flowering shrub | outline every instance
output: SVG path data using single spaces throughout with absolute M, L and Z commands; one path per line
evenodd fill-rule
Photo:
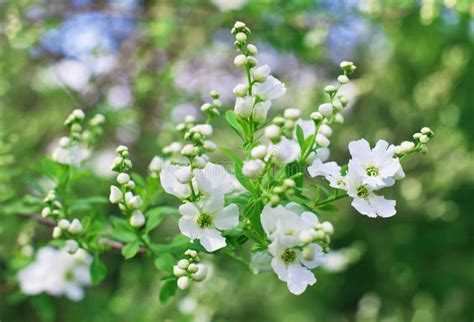
M 53 295 L 65 295 L 76 301 L 83 296 L 82 286 L 91 283 L 98 284 L 106 275 L 106 267 L 101 260 L 101 254 L 110 249 L 118 249 L 126 260 L 139 255 L 152 257 L 158 270 L 163 273 L 160 300 L 165 301 L 179 289 L 187 289 L 195 282 L 200 282 L 207 278 L 208 268 L 201 260 L 201 253 L 224 254 L 230 256 L 255 273 L 271 270 L 287 285 L 290 292 L 298 296 L 317 281 L 312 269 L 324 265 L 334 228 L 330 221 L 319 221 L 320 212 L 336 211 L 335 201 L 349 197 L 356 212 L 369 217 L 390 217 L 396 214 L 395 201 L 385 199 L 379 190 L 393 185 L 405 176 L 401 161 L 415 152 L 425 153 L 433 132 L 425 127 L 413 136 L 414 141 L 405 141 L 396 146 L 380 139 L 373 148 L 365 139 L 349 142 L 350 161 L 342 166 L 330 160 L 330 139 L 334 128 L 344 122 L 343 112 L 349 101 L 339 91 L 356 69 L 354 63 L 345 61 L 340 64 L 342 72 L 337 78 L 337 84 L 324 87 L 328 99 L 304 120 L 297 108 L 286 109 L 283 114 L 269 119 L 272 103 L 286 93 L 286 86 L 272 75 L 269 65 L 258 65 L 258 48 L 248 42 L 250 30 L 243 22 L 236 22 L 232 29 L 238 54 L 234 60 L 235 67 L 242 69 L 246 82 L 235 86 L 233 92 L 236 96 L 234 109 L 224 112 L 218 93 L 213 90 L 210 102 L 202 104 L 201 111 L 208 117 L 203 124 L 189 116 L 175 128 L 181 139 L 170 144 L 151 160 L 146 177 L 133 172 L 133 157 L 126 146 L 118 146 L 112 168 L 116 173 L 116 181 L 110 187 L 109 202 L 116 205 L 120 215 L 108 216 L 105 221 L 97 219 L 93 212 L 82 212 L 104 202 L 104 196 L 71 197 L 68 192 L 70 185 L 87 175 L 88 170 L 83 167 L 83 161 L 91 155 L 94 142 L 99 138 L 105 118 L 99 113 L 88 120 L 82 110 L 74 110 L 64 123 L 70 130 L 69 136 L 61 139 L 51 158 L 43 161 L 44 173 L 57 184 L 46 196 L 41 215 L 33 217 L 53 226 L 51 246 L 38 251 L 37 260 L 19 272 L 20 287 L 27 294 L 46 292 Z M 218 147 L 211 139 L 214 133 L 213 122 L 224 115 L 229 126 L 241 140 L 242 148 Z M 179 233 L 166 243 L 158 243 L 149 236 L 162 222 L 166 216 L 177 216 Z M 231 168 L 218 164 L 211 156 L 219 148 L 232 162 Z M 173 195 L 180 203 L 179 207 L 160 204 L 162 194 Z M 52 271 L 56 271 L 54 280 L 45 279 Z M 242 255 L 251 248 L 250 261 Z M 84 267 L 89 267 L 90 275 L 84 272 Z

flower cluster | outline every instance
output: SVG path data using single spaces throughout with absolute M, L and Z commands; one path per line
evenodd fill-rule
M 85 159 L 89 158 L 91 153 L 90 148 L 93 143 L 102 132 L 101 126 L 105 121 L 105 117 L 101 114 L 97 114 L 92 118 L 89 121 L 86 128 L 84 124 L 85 114 L 81 109 L 75 109 L 67 118 L 65 121 L 65 125 L 69 128 L 70 132 L 69 136 L 62 137 L 59 141 L 58 145 L 53 152 L 52 159 L 59 163 L 69 165 L 80 166 Z
M 176 263 L 178 264 L 173 266 L 173 273 L 177 278 L 177 286 L 183 290 L 188 288 L 192 282 L 200 282 L 206 279 L 208 272 L 208 268 L 204 264 L 200 263 L 200 259 L 196 250 L 189 249 L 184 253 L 185 257 L 181 259 Z
M 110 192 L 109 199 L 111 203 L 118 204 L 122 212 L 128 219 L 131 226 L 135 228 L 141 228 L 145 223 L 145 217 L 140 209 L 143 203 L 141 197 L 133 193 L 136 186 L 135 182 L 131 178 L 128 172 L 132 167 L 132 163 L 130 159 L 128 159 L 129 154 L 128 147 L 121 145 L 115 150 L 118 154 L 113 163 L 112 170 L 118 173 L 116 177 L 116 180 L 120 187 L 113 185 L 110 188 Z
M 81 250 L 72 255 L 64 250 L 57 249 L 50 247 L 44 247 L 38 251 L 35 261 L 18 272 L 18 279 L 22 292 L 29 295 L 36 295 L 45 292 L 51 295 L 56 296 L 66 295 L 71 300 L 77 301 L 83 298 L 84 294 L 83 286 L 91 285 L 89 270 L 92 259 L 85 251 Z

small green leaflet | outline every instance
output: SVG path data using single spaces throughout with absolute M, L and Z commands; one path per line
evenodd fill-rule
M 105 265 L 100 259 L 98 254 L 95 254 L 93 260 L 91 264 L 90 269 L 91 280 L 94 285 L 96 285 L 100 283 L 106 275 L 107 271 L 107 269 Z
M 136 255 L 140 248 L 140 242 L 139 240 L 135 240 L 125 245 L 122 249 L 122 254 L 126 260 L 134 257 Z
M 243 139 L 244 139 L 244 130 L 242 126 L 237 122 L 237 118 L 234 112 L 235 111 L 228 110 L 225 116 L 228 123 L 237 134 Z

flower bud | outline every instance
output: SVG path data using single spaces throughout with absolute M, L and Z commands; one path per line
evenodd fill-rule
M 304 248 L 302 252 L 303 258 L 308 261 L 310 261 L 314 260 L 314 249 L 312 247 L 308 246 Z
M 349 78 L 345 75 L 339 75 L 337 79 L 340 84 L 347 84 L 349 82 Z
M 183 269 L 187 269 L 190 263 L 187 259 L 183 259 L 179 260 L 177 264 L 179 268 Z
M 127 200 L 127 204 L 133 209 L 137 209 L 141 207 L 142 203 L 140 196 L 134 196 Z
M 286 120 L 283 127 L 285 127 L 283 128 L 289 131 L 293 130 L 295 126 L 295 122 L 291 120 L 287 119 L 289 120 Z
M 261 65 L 263 66 L 256 67 L 251 70 L 251 74 L 254 80 L 261 83 L 265 82 L 267 78 L 270 74 L 270 67 L 267 65 Z
M 236 21 L 234 25 L 234 28 L 237 30 L 242 29 L 246 27 L 246 24 L 242 22 L 238 21 Z
M 313 121 L 320 121 L 325 117 L 319 112 L 312 112 L 310 116 Z
M 156 173 L 161 171 L 163 164 L 163 160 L 162 158 L 158 156 L 154 156 L 150 163 L 148 167 L 148 170 L 153 173 L 154 172 Z
M 342 111 L 343 107 L 342 103 L 337 99 L 335 99 L 332 103 L 334 110 L 338 112 Z
M 142 227 L 145 223 L 145 218 L 142 212 L 138 210 L 134 210 L 130 218 L 130 225 L 135 228 L 137 228 Z
M 217 146 L 213 141 L 209 140 L 205 140 L 203 144 L 203 146 L 206 150 L 210 152 L 214 152 L 217 148 Z
M 434 132 L 428 127 L 424 127 L 419 131 L 423 134 L 426 135 L 430 138 L 434 136 Z
M 319 129 L 318 133 L 320 133 L 326 136 L 326 137 L 330 137 L 332 135 L 332 131 L 331 127 L 330 127 L 326 124 L 322 124 Z
M 186 270 L 182 269 L 176 265 L 174 265 L 173 268 L 173 274 L 177 277 L 179 277 L 187 275 L 187 274 Z
M 325 147 L 329 146 L 330 142 L 327 137 L 322 134 L 317 134 L 316 137 L 316 144 L 317 142 L 318 146 Z
M 197 148 L 191 144 L 186 144 L 181 151 L 181 153 L 183 156 L 187 156 L 190 157 L 195 155 L 196 153 L 197 155 Z
M 252 113 L 254 98 L 250 96 L 246 96 L 244 97 L 237 97 L 236 100 L 234 110 L 237 116 L 244 118 L 245 118 L 249 117 Z
M 130 176 L 126 173 L 119 173 L 116 178 L 118 183 L 122 185 L 124 185 L 128 183 L 130 179 Z
M 76 242 L 78 241 L 72 240 L 71 239 L 66 241 L 65 248 L 70 254 L 72 254 L 76 253 L 79 247 L 79 244 Z
M 122 199 L 123 198 L 121 190 L 115 186 L 111 186 L 110 194 L 109 197 L 109 201 L 113 204 L 120 202 Z
M 208 272 L 208 270 L 206 266 L 202 264 L 197 264 L 198 268 L 197 272 L 191 274 L 192 279 L 197 282 L 203 281 L 207 276 Z
M 258 54 L 258 51 L 256 46 L 252 44 L 248 44 L 247 47 L 247 49 L 250 55 L 255 56 Z
M 429 137 L 427 135 L 423 134 L 422 134 L 419 139 L 420 143 L 423 143 L 424 144 L 428 142 L 429 141 Z
M 335 123 L 339 124 L 343 124 L 344 122 L 344 118 L 342 114 L 340 113 L 338 113 L 336 114 L 334 119 Z
M 245 176 L 254 179 L 262 175 L 262 172 L 264 168 L 265 164 L 261 160 L 257 159 L 258 160 L 250 160 L 244 161 L 242 171 L 244 175 Z
M 293 121 L 295 121 L 299 118 L 300 114 L 300 110 L 299 110 L 295 108 L 289 108 L 284 111 L 284 117 Z
M 284 192 L 284 188 L 280 186 L 277 186 L 273 188 L 273 192 L 277 194 L 282 194 Z
M 268 125 L 270 126 L 266 127 L 264 132 L 266 137 L 272 141 L 280 139 L 281 133 L 281 128 L 276 125 Z
M 244 33 L 242 32 L 240 32 L 235 35 L 237 36 L 235 36 L 237 41 L 241 42 L 245 42 L 247 39 L 247 35 Z
M 75 118 L 79 120 L 83 120 L 85 118 L 85 114 L 83 110 L 79 109 L 74 109 L 76 110 L 73 110 L 72 114 Z
M 246 65 L 247 63 L 247 57 L 245 55 L 239 54 L 241 55 L 236 56 L 234 60 L 234 65 L 237 67 L 242 67 Z
M 76 132 L 77 133 L 82 131 L 82 126 L 80 124 L 76 123 L 74 123 L 71 127 L 71 131 L 74 132 Z
M 197 251 L 196 251 L 192 249 L 187 249 L 189 250 L 186 250 L 184 254 L 192 258 L 196 258 L 198 255 Z
M 194 166 L 199 169 L 204 169 L 207 163 L 207 162 L 204 158 L 200 157 L 196 157 L 194 160 Z M 208 141 L 205 141 L 205 148 L 206 146 L 206 142 Z M 206 149 L 210 150 L 207 148 L 206 148 Z
M 304 244 L 306 244 L 310 243 L 314 240 L 315 236 L 315 231 L 313 230 L 302 230 L 298 236 L 299 241 Z
M 328 234 L 328 235 L 332 235 L 334 232 L 334 228 L 331 222 L 327 221 L 326 221 L 321 224 L 321 226 L 322 230 Z
M 324 116 L 328 118 L 332 116 L 333 110 L 333 106 L 329 103 L 323 103 L 325 104 L 321 104 L 318 109 L 319 113 L 320 113 Z
M 186 276 L 182 276 L 178 278 L 177 283 L 178 287 L 182 290 L 183 290 L 187 289 L 190 285 L 191 283 L 191 279 L 190 279 Z
M 333 85 L 327 85 L 326 87 L 325 85 L 324 91 L 329 94 L 331 95 L 332 94 L 336 91 L 337 91 L 337 88 Z
M 420 133 L 415 133 L 413 136 L 413 137 L 415 140 L 419 140 L 421 138 L 422 134 Z
M 409 141 L 404 141 L 400 144 L 401 150 L 402 148 L 402 153 L 405 153 L 410 152 L 415 148 L 415 144 L 413 142 Z
M 248 63 L 250 67 L 254 67 L 258 65 L 258 61 L 255 57 L 249 56 L 251 57 L 247 57 L 247 63 Z
M 283 126 L 286 120 L 284 119 L 286 118 L 280 117 L 275 117 L 273 120 L 273 124 L 280 125 L 278 126 Z
M 51 215 L 52 212 L 50 207 L 45 207 L 43 208 L 41 213 L 42 217 L 46 218 L 47 217 L 50 215 Z
M 265 156 L 267 152 L 267 146 L 263 145 L 260 145 L 253 148 L 252 147 L 251 154 L 252 158 L 257 159 L 263 159 Z
M 185 184 L 189 183 L 191 181 L 193 174 L 190 168 L 191 167 L 182 167 L 176 171 L 175 174 L 176 178 L 180 183 Z
M 53 228 L 52 237 L 55 238 L 59 238 L 61 236 L 62 232 L 61 228 L 56 226 L 56 227 Z
M 209 103 L 204 103 L 201 107 L 201 111 L 203 112 L 207 112 L 211 107 L 211 104 Z
M 119 145 L 116 149 L 116 153 L 121 154 L 124 152 L 128 152 L 128 148 L 127 147 L 123 145 Z
M 190 263 L 187 269 L 188 272 L 193 273 L 197 272 L 199 268 L 197 264 L 194 263 Z
M 243 84 L 239 84 L 235 86 L 233 90 L 234 95 L 238 97 L 243 97 L 247 94 L 248 90 L 247 86 Z
M 273 207 L 277 206 L 280 202 L 280 197 L 277 195 L 273 195 L 272 197 L 271 195 L 270 201 L 270 205 Z
M 129 189 L 135 189 L 136 185 L 134 181 L 132 180 L 130 180 L 125 186 Z
M 58 227 L 64 230 L 67 230 L 69 228 L 70 224 L 70 222 L 66 219 L 60 219 L 58 223 Z
M 290 178 L 288 178 L 283 181 L 283 185 L 287 188 L 294 188 L 295 186 L 296 185 L 294 180 Z
M 83 227 L 81 223 L 77 218 L 73 219 L 68 229 L 68 231 L 72 234 L 76 234 L 80 233 L 83 229 Z

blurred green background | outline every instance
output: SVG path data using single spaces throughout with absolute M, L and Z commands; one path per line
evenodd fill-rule
M 473 169 L 474 109 L 474 3 L 469 0 L 334 0 L 254 1 L 250 0 L 170 1 L 13 0 L 0 2 L 0 321 L 385 321 L 472 321 L 474 317 L 474 173 Z M 301 108 L 307 117 L 323 100 L 322 88 L 336 78 L 340 60 L 352 60 L 359 67 L 345 93 L 351 100 L 344 125 L 335 129 L 331 146 L 332 159 L 342 162 L 348 160 L 347 142 L 363 137 L 373 143 L 382 137 L 396 144 L 409 138 L 423 126 L 430 126 L 436 133 L 426 156 L 411 157 L 403 164 L 408 177 L 388 192 L 397 199 L 397 216 L 376 221 L 360 215 L 343 200 L 340 212 L 319 214 L 336 226 L 329 267 L 315 271 L 319 282 L 300 296 L 292 296 L 272 272 L 254 276 L 226 257 L 203 257 L 213 265 L 212 278 L 162 305 L 158 299 L 160 277 L 151 260 L 136 258 L 127 262 L 112 252 L 105 257 L 110 275 L 98 286 L 88 289 L 84 300 L 77 303 L 44 295 L 29 298 L 19 293 L 15 274 L 32 250 L 48 243 L 51 229 L 17 215 L 36 210 L 28 207 L 28 197 L 42 184 L 37 165 L 65 132 L 61 123 L 74 107 L 107 115 L 106 129 L 89 164 L 95 173 L 84 182 L 80 193 L 106 195 L 112 178 L 109 169 L 116 144 L 128 144 L 137 172 L 146 173 L 147 162 L 174 138 L 172 128 L 187 114 L 199 115 L 199 107 L 213 88 L 220 91 L 225 108 L 233 108 L 232 89 L 242 76 L 232 63 L 235 53 L 230 29 L 236 20 L 244 21 L 253 31 L 251 39 L 259 48 L 259 61 L 270 65 L 274 74 L 286 83 L 289 93 L 275 104 L 273 114 L 291 106 Z M 220 146 L 237 147 L 236 137 L 218 120 L 216 141 Z M 155 235 L 157 239 L 177 233 L 176 223 L 170 221 Z M 113 207 L 95 210 L 105 216 Z M 177 204 L 171 197 L 163 202 Z

